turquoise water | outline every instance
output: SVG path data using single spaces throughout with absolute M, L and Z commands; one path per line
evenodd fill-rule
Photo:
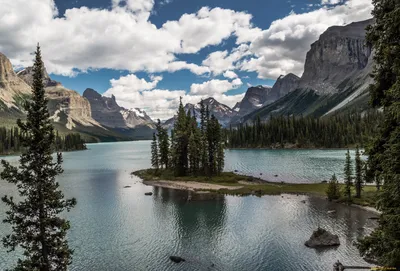
M 72 228 L 68 237 L 75 254 L 70 270 L 88 271 L 107 270 L 268 270 L 276 271 L 303 270 L 331 270 L 333 262 L 338 259 L 347 264 L 366 264 L 359 256 L 353 244 L 356 238 L 372 230 L 375 222 L 367 219 L 372 214 L 360 209 L 334 204 L 321 199 L 293 195 L 254 197 L 222 196 L 213 200 L 187 202 L 187 192 L 143 186 L 139 179 L 130 175 L 131 171 L 149 167 L 150 141 L 110 143 L 89 145 L 89 151 L 64 153 L 64 174 L 58 178 L 66 197 L 77 197 L 78 205 L 66 216 L 71 220 Z M 256 174 L 263 173 L 263 177 L 295 182 L 318 181 L 329 177 L 333 171 L 340 173 L 345 152 L 341 150 L 334 151 L 318 150 L 306 151 L 231 150 L 226 152 L 226 169 Z M 305 247 L 304 242 L 318 226 L 322 226 L 339 235 L 342 245 L 335 249 L 319 251 Z M 4 270 L 15 262 L 16 254 L 8 254 L 0 246 L 0 270 Z M 0 180 L 0 195 L 14 194 L 13 186 Z M 174 264 L 167 259 L 171 255 L 180 255 L 188 260 L 182 264 Z M 9 225 L 0 224 L 0 236 L 9 232 Z M 5 205 L 0 202 L 0 219 L 4 218 Z M 154 191 L 153 197 L 143 196 L 148 191 Z M 336 214 L 328 215 L 326 211 L 336 209 Z M 16 163 L 17 157 L 5 158 Z M 132 188 L 124 188 L 128 184 Z

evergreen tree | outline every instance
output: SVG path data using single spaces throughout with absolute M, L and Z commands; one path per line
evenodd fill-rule
M 347 202 L 350 203 L 351 201 L 351 190 L 353 183 L 353 170 L 351 158 L 349 150 L 347 150 L 346 157 L 345 165 L 344 170 L 345 181 L 344 194 L 347 198 Z
M 375 65 L 373 73 L 374 83 L 370 89 L 372 105 L 383 108 L 384 118 L 380 128 L 379 134 L 369 150 L 369 166 L 371 171 L 375 173 L 376 179 L 383 182 L 377 203 L 377 207 L 381 212 L 378 226 L 371 235 L 362 240 L 359 244 L 359 248 L 362 255 L 376 259 L 380 265 L 400 267 L 400 142 L 400 26 L 400 2 L 393 0 L 373 0 L 374 9 L 372 13 L 375 19 L 374 23 L 367 29 L 367 41 L 373 46 L 375 53 L 374 57 Z
M 169 167 L 170 160 L 169 147 L 169 140 L 168 133 L 166 129 L 162 127 L 161 122 L 158 118 L 158 121 L 156 127 L 158 140 L 159 152 L 159 164 L 161 167 L 161 169 L 164 165 L 166 169 L 167 168 Z
M 362 172 L 363 166 L 363 162 L 361 159 L 360 152 L 358 146 L 356 147 L 355 162 L 355 182 L 356 198 L 360 198 L 363 184 L 363 177 Z
M 26 103 L 27 119 L 24 124 L 20 119 L 17 123 L 22 132 L 21 143 L 25 149 L 19 159 L 20 164 L 18 168 L 11 165 L 6 161 L 1 161 L 4 168 L 1 178 L 17 186 L 21 201 L 17 203 L 13 197 L 4 196 L 2 199 L 10 209 L 6 213 L 6 218 L 4 222 L 12 224 L 13 233 L 3 239 L 4 246 L 12 251 L 18 247 L 22 248 L 24 257 L 18 260 L 15 270 L 38 270 L 42 271 L 57 270 L 66 270 L 71 261 L 72 252 L 69 248 L 66 238 L 67 231 L 70 227 L 70 223 L 58 215 L 65 210 L 70 210 L 76 203 L 75 199 L 65 200 L 63 194 L 59 189 L 59 185 L 54 178 L 63 171 L 61 166 L 62 160 L 61 154 L 57 153 L 57 160 L 53 162 L 52 149 L 55 138 L 54 130 L 49 117 L 43 82 L 43 65 L 39 46 L 38 45 L 33 70 L 33 93 L 32 102 Z
M 151 159 L 152 167 L 158 171 L 159 167 L 159 160 L 158 149 L 157 138 L 155 133 L 153 133 L 153 139 L 151 145 Z
M 187 172 L 188 166 L 188 141 L 189 137 L 187 127 L 187 116 L 184 109 L 182 102 L 182 98 L 180 98 L 180 102 L 178 110 L 178 114 L 177 119 L 175 123 L 174 128 L 175 138 L 174 136 L 175 144 L 175 148 L 176 155 L 174 163 L 175 173 L 178 176 L 185 176 Z
M 338 182 L 335 174 L 334 173 L 330 180 L 328 184 L 328 187 L 326 191 L 327 196 L 329 200 L 335 200 L 340 198 L 340 191 L 339 184 Z

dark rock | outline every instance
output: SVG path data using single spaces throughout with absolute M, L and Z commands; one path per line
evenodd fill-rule
M 323 181 L 320 182 L 322 183 L 327 183 L 327 180 L 323 180 Z
M 234 170 L 235 173 L 239 172 L 237 171 L 239 170 Z
M 373 220 L 378 220 L 380 218 L 378 217 L 368 217 L 368 219 Z
M 154 194 L 151 192 L 146 192 L 145 195 L 148 196 L 152 196 Z
M 275 173 L 274 177 L 278 177 L 277 173 L 276 175 Z
M 174 262 L 177 263 L 185 262 L 185 259 L 182 258 L 178 256 L 170 256 L 169 259 Z
M 261 172 L 260 175 L 263 175 Z
M 306 200 L 303 200 L 300 202 L 305 203 L 306 203 Z
M 131 186 L 127 185 L 128 186 L 124 186 L 124 188 L 131 188 Z
M 320 228 L 319 227 L 316 231 L 315 230 L 309 240 L 304 243 L 308 247 L 314 248 L 319 247 L 323 247 L 336 246 L 340 245 L 339 237 L 338 236 L 331 233 L 330 233 L 324 229 Z

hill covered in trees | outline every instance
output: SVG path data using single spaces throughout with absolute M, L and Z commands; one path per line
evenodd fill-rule
M 260 117 L 256 118 L 253 124 L 244 124 L 234 128 L 226 129 L 226 135 L 227 147 L 232 148 L 339 148 L 360 146 L 364 146 L 368 141 L 374 135 L 378 125 L 383 120 L 383 115 L 378 111 L 372 110 L 362 114 L 354 112 L 353 113 L 329 116 L 323 118 L 286 116 L 272 117 L 268 122 L 261 122 Z
M 11 154 L 18 153 L 22 151 L 21 137 L 24 136 L 20 129 L 17 127 L 10 128 L 0 127 L 0 155 L 6 155 Z M 69 151 L 82 150 L 86 149 L 85 141 L 81 138 L 80 134 L 76 133 L 66 134 L 65 136 L 61 136 L 57 132 L 54 144 L 54 151 Z

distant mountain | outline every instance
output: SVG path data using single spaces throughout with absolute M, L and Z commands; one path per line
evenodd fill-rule
M 218 120 L 222 126 L 227 126 L 230 122 L 232 117 L 236 116 L 236 112 L 228 106 L 219 102 L 210 96 L 209 98 L 203 100 L 204 106 L 209 108 L 210 114 L 213 114 Z M 190 111 L 195 113 L 199 122 L 200 110 L 200 103 L 196 104 L 196 105 L 189 103 L 184 106 L 186 112 Z M 163 127 L 168 129 L 172 129 L 176 120 L 176 116 L 175 116 L 163 122 Z
M 149 132 L 155 128 L 155 124 L 153 120 L 143 111 L 137 108 L 133 109 L 126 109 L 118 105 L 114 96 L 108 97 L 103 96 L 91 88 L 87 88 L 83 93 L 83 97 L 88 100 L 91 106 L 91 112 L 93 119 L 94 119 L 103 126 L 110 128 L 124 129 L 137 128 L 139 127 L 144 128 L 148 128 Z
M 111 141 L 137 139 L 147 139 L 151 137 L 154 126 L 153 121 L 142 111 L 138 109 L 128 110 L 118 106 L 113 98 L 105 98 L 107 106 L 115 108 L 118 112 L 122 122 L 115 125 L 108 126 L 92 117 L 92 107 L 90 101 L 75 91 L 65 88 L 62 84 L 51 79 L 45 68 L 43 68 L 45 92 L 48 99 L 48 109 L 52 120 L 57 130 L 62 133 L 79 132 L 89 140 Z M 18 117 L 23 119 L 27 116 L 23 108 L 23 103 L 31 98 L 32 93 L 33 75 L 33 71 L 32 67 L 28 67 L 15 74 L 11 63 L 7 57 L 0 53 L 0 125 L 14 126 Z M 116 122 L 113 120 L 108 122 L 111 123 Z
M 31 87 L 25 83 L 22 79 L 20 79 L 14 71 L 11 63 L 7 57 L 0 52 L 0 115 L 2 120 L 11 119 L 22 116 L 23 114 L 22 104 L 25 99 L 31 95 Z
M 371 48 L 365 45 L 365 28 L 372 23 L 372 19 L 343 26 L 329 27 L 311 47 L 306 57 L 304 72 L 300 79 L 290 74 L 277 80 L 273 88 L 279 88 L 282 96 L 272 103 L 266 105 L 240 118 L 235 123 L 251 122 L 258 115 L 264 120 L 273 115 L 311 115 L 318 117 L 336 112 L 355 109 L 361 111 L 368 107 L 368 86 L 372 81 L 369 75 L 372 70 L 373 62 L 373 53 Z
M 244 97 L 241 102 L 237 103 L 233 109 L 237 114 L 243 116 L 263 106 L 268 100 L 270 91 L 271 91 L 271 87 L 257 86 L 255 87 L 250 87 L 246 92 Z

